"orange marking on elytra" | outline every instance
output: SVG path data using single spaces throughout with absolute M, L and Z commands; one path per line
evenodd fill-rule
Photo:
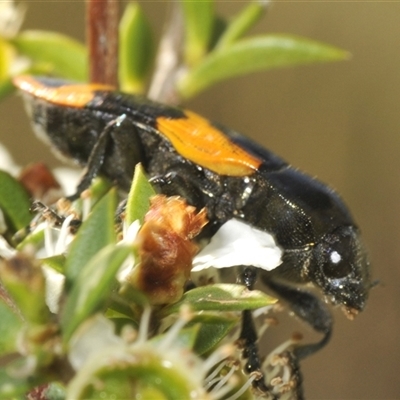
M 253 174 L 261 164 L 261 160 L 253 156 L 240 147 L 235 144 L 217 128 L 211 125 L 208 120 L 190 111 L 185 111 L 186 118 L 170 118 L 163 116 L 157 118 L 157 129 L 165 135 L 171 142 L 180 155 L 197 164 L 221 175 L 236 176 L 244 176 Z
M 100 84 L 67 84 L 56 87 L 47 86 L 34 78 L 30 76 L 18 76 L 13 79 L 14 85 L 24 92 L 54 104 L 79 108 L 83 107 L 92 100 L 97 90 L 105 90 L 109 91 L 114 89 L 112 86 Z

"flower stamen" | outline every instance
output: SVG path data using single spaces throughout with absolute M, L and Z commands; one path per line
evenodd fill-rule
M 172 344 L 175 340 L 179 333 L 185 325 L 189 322 L 192 317 L 192 313 L 190 311 L 190 307 L 186 305 L 181 307 L 178 320 L 172 325 L 161 342 L 158 347 L 160 351 L 166 351 Z
M 257 377 L 257 375 L 255 374 L 250 374 L 250 376 L 246 383 L 242 385 L 242 387 L 231 396 L 230 397 L 225 399 L 226 400 L 235 400 L 237 399 L 244 393 L 249 389 L 253 382 Z

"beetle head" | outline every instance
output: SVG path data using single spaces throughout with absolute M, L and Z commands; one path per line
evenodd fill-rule
M 369 263 L 359 235 L 359 231 L 353 226 L 342 226 L 323 236 L 320 242 L 317 243 L 314 249 L 314 257 L 315 263 L 314 278 L 316 282 L 331 299 L 334 304 L 340 304 L 345 306 L 346 310 L 352 313 L 363 310 L 371 286 L 369 274 Z

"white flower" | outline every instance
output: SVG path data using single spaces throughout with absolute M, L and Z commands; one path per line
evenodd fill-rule
M 22 3 L 17 5 L 11 0 L 2 0 L 0 3 L 0 36 L 6 38 L 10 38 L 16 35 L 18 32 L 24 19 L 26 8 Z
M 206 392 L 203 387 L 204 373 L 202 369 L 202 360 L 177 340 L 182 328 L 188 321 L 184 318 L 180 318 L 160 340 L 153 341 L 149 340 L 150 320 L 150 309 L 146 309 L 140 323 L 140 331 L 133 342 L 126 342 L 114 333 L 115 328 L 113 324 L 102 316 L 94 316 L 79 327 L 74 334 L 70 344 L 69 360 L 77 372 L 67 388 L 67 398 L 74 399 L 82 397 L 86 387 L 93 385 L 93 382 L 99 383 L 101 388 L 102 379 L 118 370 L 120 382 L 142 383 L 144 388 L 159 384 L 163 378 L 165 373 L 172 374 L 177 377 L 175 384 L 179 385 L 181 391 L 185 390 L 188 395 L 185 399 L 206 399 Z M 127 372 L 130 369 L 141 368 L 148 373 L 135 375 Z M 137 398 L 141 397 L 142 385 L 139 383 Z M 163 391 L 163 385 L 160 385 L 159 390 Z M 129 385 L 125 390 L 129 391 Z
M 165 397 L 168 392 L 162 383 L 166 375 L 172 374 L 177 379 L 172 383 L 178 387 L 180 392 L 186 392 L 186 399 L 199 399 L 216 400 L 227 399 L 227 394 L 234 392 L 228 399 L 236 400 L 248 390 L 256 376 L 247 377 L 241 373 L 239 363 L 235 360 L 237 353 L 235 346 L 228 344 L 219 347 L 207 357 L 201 358 L 188 348 L 186 341 L 181 339 L 182 330 L 193 316 L 188 306 L 182 306 L 178 318 L 165 333 L 150 339 L 151 325 L 150 308 L 145 308 L 137 332 L 128 326 L 124 327 L 120 336 L 116 334 L 114 324 L 103 316 L 98 314 L 87 320 L 76 330 L 69 344 L 69 361 L 77 372 L 67 388 L 67 399 L 81 398 L 87 387 L 107 393 L 107 375 L 111 376 L 118 372 L 118 377 L 123 385 L 128 382 L 137 385 L 136 397 L 141 399 L 144 388 L 154 386 Z M 133 374 L 128 370 L 139 368 L 147 373 Z M 128 384 L 126 387 L 126 394 L 131 393 Z
M 15 256 L 17 252 L 15 249 L 10 246 L 4 237 L 0 235 L 0 257 L 2 257 L 6 259 L 8 259 Z M 0 209 L 0 215 L 2 218 L 3 214 Z
M 0 143 L 0 170 L 6 171 L 7 172 L 13 176 L 15 176 L 20 172 L 21 168 L 21 167 L 16 164 L 15 163 L 12 157 L 6 147 Z M 1 9 L 0 12 L 1 14 Z
M 73 337 L 70 343 L 69 359 L 73 368 L 77 371 L 81 368 L 89 358 L 94 356 L 98 353 L 100 349 L 121 345 L 124 345 L 123 340 L 114 333 L 115 327 L 113 323 L 108 319 L 100 314 L 96 314 L 91 318 L 87 320 L 81 325 L 76 333 Z
M 63 192 L 67 196 L 74 194 L 79 183 L 81 178 L 82 172 L 78 169 L 62 167 L 53 169 L 53 173 L 62 188 Z
M 56 271 L 52 268 L 45 264 L 41 267 L 46 281 L 46 303 L 50 311 L 55 314 L 59 311 L 59 301 L 63 290 L 65 279 L 64 275 Z
M 216 233 L 211 239 L 210 243 L 203 248 L 194 258 L 192 271 L 196 272 L 209 267 L 220 268 L 226 268 L 241 265 L 252 266 L 270 271 L 280 265 L 282 261 L 281 259 L 282 251 L 276 243 L 272 235 L 264 231 L 255 228 L 238 219 L 231 219 L 226 222 Z
M 18 56 L 14 47 L 7 41 L 17 35 L 23 21 L 25 13 L 25 6 L 20 4 L 16 5 L 13 1 L 7 0 L 0 0 L 0 56 L 2 59 L 2 74 L 0 77 L 1 80 L 20 74 L 28 68 L 31 62 L 27 57 Z
M 141 227 L 139 220 L 135 220 L 133 223 L 128 226 L 125 222 L 123 225 L 123 239 L 117 244 L 122 245 L 128 245 L 132 246 Z M 133 253 L 131 253 L 122 265 L 117 274 L 117 280 L 121 283 L 123 283 L 135 265 L 135 259 Z
M 70 232 L 70 224 L 74 216 L 71 213 L 64 221 L 59 231 L 57 231 L 50 226 L 49 222 L 45 222 L 46 225 L 45 230 L 45 244 L 46 256 L 49 257 L 64 253 L 73 239 L 73 236 Z M 59 300 L 63 290 L 65 280 L 65 276 L 52 268 L 44 264 L 42 268 L 46 281 L 46 303 L 52 313 L 57 313 L 59 309 Z M 57 238 L 55 241 L 53 235 L 56 234 Z

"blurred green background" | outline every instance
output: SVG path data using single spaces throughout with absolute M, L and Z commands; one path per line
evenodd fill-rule
M 400 316 L 400 260 L 400 76 L 400 3 L 393 2 L 293 1 L 277 1 L 272 6 L 266 19 L 258 26 L 257 31 L 286 32 L 305 36 L 335 45 L 351 52 L 353 56 L 349 62 L 302 67 L 257 74 L 219 84 L 190 102 L 188 106 L 201 114 L 251 136 L 295 165 L 335 187 L 345 198 L 362 229 L 373 267 L 373 275 L 380 283 L 372 290 L 367 310 L 353 322 L 348 321 L 339 310 L 335 310 L 336 325 L 333 339 L 326 349 L 302 363 L 307 399 L 400 399 L 400 347 L 399 342 Z M 32 134 L 20 100 L 14 96 L 0 105 L 0 141 L 8 147 L 19 164 L 46 159 L 51 166 L 60 164 Z M 84 1 L 29 1 L 25 28 L 38 28 L 59 31 L 84 40 Z M 156 30 L 160 31 L 166 8 L 165 2 L 145 1 L 143 5 Z M 232 14 L 243 6 L 243 1 L 220 1 L 217 8 L 224 14 Z M 287 322 L 289 331 L 308 331 L 307 327 L 295 321 Z M 270 329 L 263 338 L 266 348 L 278 341 Z

